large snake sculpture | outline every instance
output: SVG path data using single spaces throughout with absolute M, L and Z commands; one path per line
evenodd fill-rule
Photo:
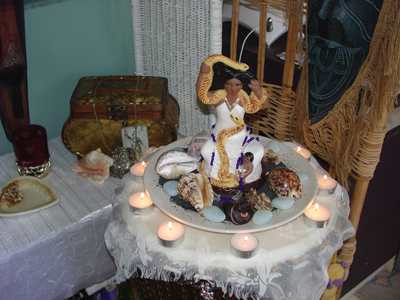
M 243 120 L 240 116 L 235 114 L 231 114 L 230 116 L 235 125 L 227 128 L 223 129 L 218 133 L 216 141 L 216 148 L 220 158 L 220 166 L 218 171 L 218 175 L 219 181 L 211 179 L 211 183 L 222 188 L 238 186 L 239 184 L 234 174 L 229 172 L 229 167 L 230 163 L 229 161 L 229 157 L 226 151 L 225 146 L 226 141 L 232 136 L 242 131 L 245 125 Z
M 235 61 L 229 58 L 222 55 L 212 55 L 203 62 L 210 67 L 210 71 L 208 73 L 204 74 L 199 88 L 198 94 L 199 98 L 203 103 L 208 104 L 215 104 L 228 95 L 224 89 L 218 90 L 209 98 L 207 94 L 212 84 L 213 78 L 213 65 L 217 62 L 221 62 L 237 70 L 245 72 L 249 70 L 249 66 L 247 64 Z M 257 112 L 260 108 L 262 103 L 267 99 L 267 93 L 264 89 L 261 99 L 257 98 L 253 92 L 250 93 L 250 97 L 245 91 L 241 90 L 238 94 L 246 113 L 253 113 Z

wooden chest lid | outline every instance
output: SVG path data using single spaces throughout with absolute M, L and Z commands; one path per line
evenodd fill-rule
M 160 77 L 139 77 L 138 81 L 136 76 L 97 76 L 93 77 L 84 77 L 80 79 L 75 89 L 70 101 L 71 113 L 74 118 L 89 118 L 94 117 L 93 106 L 93 99 L 95 99 L 95 106 L 98 117 L 102 119 L 106 118 L 111 106 L 111 108 L 117 105 L 124 106 L 128 115 L 134 114 L 134 102 L 136 102 L 136 110 L 139 118 L 163 118 L 165 114 L 168 97 L 168 82 L 166 78 Z

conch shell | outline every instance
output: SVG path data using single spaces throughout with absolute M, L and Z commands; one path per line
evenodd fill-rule
M 193 206 L 197 212 L 201 211 L 212 204 L 214 196 L 212 188 L 209 182 L 207 177 L 203 173 L 199 173 L 195 174 L 191 172 L 190 174 L 184 175 L 180 178 L 177 189 L 180 197 Z
M 177 179 L 181 176 L 192 172 L 197 169 L 198 165 L 198 159 L 190 155 L 186 151 L 176 149 L 172 149 L 161 154 L 156 163 L 155 168 L 157 174 L 166 179 Z
M 109 178 L 109 168 L 113 163 L 112 158 L 106 155 L 101 152 L 100 147 L 96 150 L 92 151 L 84 156 L 76 162 L 72 168 L 73 171 L 79 175 L 85 178 L 91 179 L 100 183 L 103 183 L 105 179 Z

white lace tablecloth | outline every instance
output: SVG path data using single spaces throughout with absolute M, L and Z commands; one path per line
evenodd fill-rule
M 76 175 L 71 168 L 78 158 L 66 149 L 62 142 L 60 137 L 48 141 L 52 165 L 52 171 L 44 180 L 55 190 L 60 199 L 59 203 L 49 208 L 29 216 L 15 219 L 0 217 L 0 268 L 1 272 L 0 287 L 0 299 L 10 300 L 35 299 L 49 299 L 60 300 L 71 296 L 81 289 L 104 280 L 115 274 L 115 265 L 105 246 L 104 239 L 104 233 L 108 224 L 112 208 L 111 201 L 114 190 L 120 180 L 109 178 L 102 184 L 95 183 Z M 9 180 L 19 176 L 16 168 L 14 152 L 0 157 L 0 189 Z
M 347 192 L 339 185 L 334 195 L 327 197 L 317 197 L 317 201 L 331 211 L 331 218 L 326 228 L 320 229 L 311 228 L 304 224 L 302 216 L 283 226 L 270 230 L 254 233 L 259 240 L 259 251 L 252 259 L 238 259 L 230 253 L 230 242 L 231 234 L 215 233 L 196 229 L 185 225 L 185 240 L 179 248 L 165 248 L 158 243 L 156 231 L 160 224 L 172 219 L 157 209 L 145 216 L 135 215 L 130 211 L 128 200 L 132 194 L 143 190 L 142 178 L 129 174 L 122 179 L 122 183 L 116 190 L 111 220 L 105 235 L 106 244 L 115 261 L 117 268 L 116 281 L 121 282 L 137 274 L 139 269 L 143 278 L 168 281 L 172 278 L 190 280 L 206 280 L 221 288 L 224 293 L 233 294 L 238 298 L 269 299 L 302 299 L 306 300 L 319 299 L 328 284 L 327 267 L 334 253 L 341 248 L 343 241 L 354 234 L 354 229 L 347 218 L 349 213 L 349 201 Z M 317 174 L 324 174 L 324 170 L 318 166 L 313 157 L 311 162 Z

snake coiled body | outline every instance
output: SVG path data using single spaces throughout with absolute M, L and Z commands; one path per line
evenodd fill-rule
M 234 114 L 230 115 L 231 119 L 236 125 L 221 130 L 218 134 L 216 140 L 216 149 L 219 155 L 220 159 L 220 165 L 218 173 L 219 182 L 210 182 L 217 186 L 225 188 L 226 187 L 231 187 L 239 185 L 239 184 L 234 174 L 229 172 L 229 165 L 230 167 L 229 157 L 226 151 L 225 146 L 226 141 L 232 136 L 240 132 L 244 129 L 245 125 L 243 119 L 238 115 Z
M 221 62 L 237 70 L 244 72 L 249 70 L 249 66 L 247 64 L 235 61 L 229 58 L 222 55 L 212 55 L 205 60 L 203 64 L 210 66 L 210 70 L 208 73 L 204 73 L 202 80 L 199 87 L 198 96 L 201 101 L 206 104 L 215 104 L 228 95 L 224 89 L 218 90 L 210 97 L 208 96 L 208 92 L 212 84 L 213 78 L 213 67 L 214 63 Z M 267 98 L 267 93 L 268 92 L 264 91 L 261 99 L 257 98 L 255 94 L 252 91 L 249 96 L 245 91 L 241 90 L 238 95 L 244 108 L 246 113 L 253 113 L 257 112 L 260 108 L 262 104 Z

